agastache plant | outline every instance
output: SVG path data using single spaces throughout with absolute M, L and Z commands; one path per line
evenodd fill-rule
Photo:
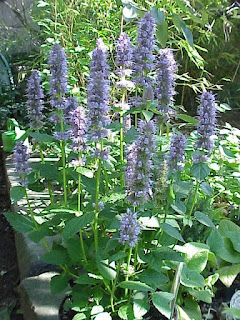
M 194 161 L 197 162 L 202 161 L 206 161 L 214 146 L 213 139 L 213 135 L 215 134 L 216 122 L 216 109 L 215 98 L 212 92 L 207 92 L 207 91 L 202 93 L 201 98 L 201 102 L 200 106 L 197 111 L 198 115 L 198 120 L 199 120 L 197 129 L 198 139 L 196 143 L 196 148 L 200 149 L 206 154 L 200 154 L 195 156 Z
M 19 175 L 20 176 L 19 181 L 22 186 L 26 187 L 28 184 L 27 175 L 31 170 L 29 167 L 28 163 L 28 159 L 30 158 L 29 154 L 27 152 L 27 148 L 23 143 L 22 141 L 18 141 L 14 149 L 14 164 L 15 170 Z
M 137 140 L 129 147 L 127 157 L 126 182 L 127 192 L 127 196 L 130 203 L 135 207 L 142 205 L 149 199 L 149 192 L 152 186 L 152 172 L 153 166 L 152 159 L 153 153 L 155 146 L 155 140 L 154 136 L 155 130 L 155 125 L 153 120 L 146 122 L 141 120 L 139 124 L 139 136 Z
M 43 120 L 44 116 L 42 112 L 43 110 L 43 100 L 44 96 L 40 78 L 38 72 L 35 70 L 33 70 L 29 79 L 27 83 L 27 105 L 28 117 L 30 121 L 29 125 L 30 125 L 31 129 L 38 131 L 38 130 L 42 128 L 43 124 Z
M 135 211 L 134 213 L 128 208 L 127 207 L 127 212 L 121 215 L 120 234 L 119 242 L 124 245 L 126 242 L 130 247 L 134 247 L 137 244 L 138 240 L 138 235 L 140 234 L 141 228 L 139 223 L 137 220 L 137 214 Z
M 175 133 L 172 137 L 171 141 L 169 154 L 168 161 L 168 165 L 172 172 L 181 171 L 183 168 L 184 163 L 185 159 L 184 158 L 185 150 L 187 142 L 186 137 L 182 134 L 178 133 L 180 134 Z
M 87 123 L 86 119 L 85 110 L 82 106 L 78 106 L 77 108 L 70 113 L 71 117 L 71 129 L 70 133 L 71 139 L 73 143 L 72 145 L 74 153 L 78 153 L 83 151 L 87 148 L 86 144 L 87 140 Z
M 169 107 L 173 102 L 173 98 L 176 93 L 175 88 L 175 82 L 176 76 L 177 66 L 172 50 L 168 49 L 162 49 L 160 52 L 160 56 L 156 64 L 157 68 L 156 89 L 156 94 L 159 104 L 159 110 L 160 110 L 166 113 L 168 117 Z

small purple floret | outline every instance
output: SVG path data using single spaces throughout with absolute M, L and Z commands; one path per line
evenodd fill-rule
M 71 112 L 71 138 L 73 142 L 73 151 L 77 153 L 86 150 L 86 142 L 87 138 L 86 135 L 87 129 L 87 125 L 85 113 L 85 109 L 81 106 L 78 106 L 75 110 Z
M 27 175 L 31 170 L 29 167 L 28 163 L 28 159 L 30 158 L 29 154 L 27 152 L 27 147 L 23 145 L 23 143 L 22 141 L 18 141 L 14 149 L 14 164 L 15 170 L 20 176 L 20 177 L 19 181 L 22 186 L 28 186 Z
M 182 134 L 174 134 L 171 140 L 170 151 L 169 157 L 168 160 L 168 165 L 170 169 L 172 169 L 173 172 L 180 171 L 183 169 L 185 150 L 187 142 L 187 141 L 184 135 Z
M 138 235 L 140 234 L 141 230 L 140 224 L 137 220 L 137 214 L 132 212 L 129 208 L 127 208 L 127 212 L 121 215 L 121 216 L 120 237 L 119 242 L 124 245 L 126 242 L 130 247 L 134 247 L 137 244 L 138 240 Z

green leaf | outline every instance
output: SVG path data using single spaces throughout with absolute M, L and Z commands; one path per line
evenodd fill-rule
M 16 231 L 24 233 L 27 232 L 32 231 L 34 228 L 34 223 L 33 225 L 32 219 L 25 215 L 13 212 L 7 212 L 9 213 L 4 213 L 4 215 L 8 221 L 9 223 Z
M 193 49 L 194 46 L 193 41 L 193 35 L 191 31 L 186 25 L 183 21 L 183 20 L 180 21 L 181 29 L 185 38 Z
M 137 7 L 136 7 L 131 3 L 129 2 L 128 4 L 123 7 L 123 12 L 122 10 L 123 17 L 126 22 L 130 22 L 135 19 L 138 15 L 138 11 Z
M 45 255 L 41 257 L 41 260 L 47 263 L 55 265 L 66 264 L 69 262 L 69 258 L 66 249 L 62 248 L 60 250 L 60 248 L 58 249 L 54 249 L 47 253 Z
M 112 255 L 109 259 L 109 262 L 116 261 L 124 258 L 125 256 L 126 258 L 126 254 L 125 252 L 120 250 L 120 252 L 119 250 L 116 254 Z
M 202 190 L 205 195 L 207 195 L 211 196 L 213 194 L 213 190 L 210 185 L 206 182 L 202 182 L 200 185 L 200 189 Z
M 103 312 L 104 310 L 104 308 L 100 305 L 96 305 L 94 306 L 93 306 L 91 311 L 91 315 L 95 315 Z
M 158 23 L 156 30 L 156 37 L 158 40 L 162 48 L 164 48 L 166 47 L 166 43 L 168 39 L 168 24 L 166 20 L 165 20 L 159 25 Z
M 186 212 L 186 208 L 185 204 L 181 201 L 180 200 L 176 200 L 174 205 L 171 205 L 172 208 L 178 213 L 182 215 L 184 215 Z
M 50 284 L 51 292 L 53 295 L 58 293 L 62 291 L 68 286 L 69 276 L 66 276 L 66 274 L 61 273 L 63 274 L 53 276 L 51 279 Z
M 204 287 L 205 284 L 203 276 L 199 273 L 197 271 L 191 270 L 185 265 L 184 264 L 182 271 L 181 277 L 180 280 L 181 284 L 187 287 Z
M 137 292 L 134 296 L 133 305 L 133 309 L 134 315 L 136 318 L 137 319 L 142 319 L 143 316 L 149 311 L 150 307 L 149 301 L 148 300 L 148 296 L 147 292 Z
M 190 170 L 191 174 L 199 181 L 201 181 L 205 179 L 209 174 L 210 170 L 207 164 L 203 163 L 195 163 L 197 164 L 193 164 Z
M 81 174 L 82 175 L 86 176 L 86 177 L 91 179 L 92 177 L 93 179 L 94 174 L 90 169 L 83 167 L 78 167 L 76 170 L 76 172 Z
M 192 296 L 198 300 L 201 301 L 203 301 L 210 304 L 211 302 L 212 304 L 212 298 L 213 294 L 209 291 L 211 290 L 203 289 L 205 290 L 199 290 L 191 288 L 188 288 L 187 290 L 191 296 Z
M 214 229 L 215 226 L 211 219 L 206 215 L 203 213 L 199 211 L 196 211 L 194 214 L 195 218 L 201 223 L 206 226 L 211 227 L 213 227 Z
M 31 231 L 28 235 L 28 236 L 33 242 L 38 243 L 45 237 L 48 236 L 53 236 L 54 234 L 53 230 L 50 230 L 48 225 L 42 224 L 42 226 L 41 224 L 37 230 L 35 229 Z
M 170 305 L 172 301 L 174 298 L 174 294 L 166 292 L 156 292 L 151 294 L 152 298 L 153 305 L 157 308 L 159 312 L 169 319 L 171 314 L 171 310 Z
M 138 277 L 140 281 L 145 283 L 155 288 L 159 287 L 164 284 L 168 281 L 168 279 L 165 275 L 161 273 L 151 269 L 146 269 L 148 270 L 144 270 Z
M 80 217 L 76 217 L 67 222 L 66 226 L 64 227 L 62 235 L 63 241 L 64 242 L 65 242 L 74 235 L 81 229 L 85 227 L 93 221 L 94 217 L 94 213 L 92 212 L 88 213 L 85 213 L 81 216 Z
M 125 135 L 124 141 L 127 143 L 131 143 L 135 141 L 138 137 L 139 134 L 137 130 L 133 127 L 130 127 L 132 128 L 128 130 Z
M 198 120 L 188 115 L 184 114 L 177 114 L 177 118 L 178 118 L 195 126 L 198 124 Z
M 98 278 L 90 277 L 89 274 L 85 274 L 80 276 L 78 278 L 74 280 L 76 282 L 74 283 L 81 284 L 87 284 L 85 285 L 90 284 L 90 285 L 92 284 L 96 284 L 100 282 L 102 280 Z
M 236 308 L 227 308 L 221 313 L 228 314 L 230 316 L 232 316 L 236 318 L 234 319 L 239 319 L 240 317 L 240 310 Z M 231 318 L 232 320 L 232 317 Z
M 20 200 L 25 197 L 25 187 L 21 186 L 15 186 L 11 188 L 10 193 L 11 202 L 14 203 L 18 202 Z
M 81 260 L 83 256 L 80 242 L 79 237 L 75 237 L 77 238 L 71 238 L 66 242 L 66 246 L 68 254 L 71 259 L 73 263 L 79 263 Z M 86 251 L 86 246 L 85 249 Z
M 56 180 L 59 173 L 57 168 L 55 164 L 51 163 L 43 163 L 45 164 L 41 164 L 40 173 L 41 177 L 43 177 L 50 180 Z
M 86 315 L 83 313 L 78 313 L 80 314 L 76 314 L 73 318 L 72 320 L 82 320 L 87 319 Z
M 118 311 L 118 315 L 121 319 L 125 320 L 128 320 L 128 310 L 129 306 L 128 304 L 124 304 L 126 305 L 122 305 L 119 309 Z
M 180 320 L 202 320 L 202 317 L 200 308 L 197 302 L 192 300 L 188 298 L 186 299 L 184 299 L 184 306 L 181 306 L 181 308 L 178 304 L 177 307 L 179 312 L 179 316 Z
M 150 11 L 157 25 L 161 25 L 163 22 L 165 17 L 164 16 L 164 12 L 160 10 L 156 7 L 152 7 Z
M 98 314 L 97 315 L 95 318 L 95 320 L 112 320 L 112 319 L 111 315 L 107 312 L 103 312 Z
M 228 266 L 221 268 L 216 271 L 219 274 L 219 278 L 223 284 L 227 287 L 230 287 L 237 276 L 240 272 L 240 264 L 235 264 L 237 265 Z
M 166 223 L 162 223 L 161 226 L 165 233 L 166 233 L 175 239 L 176 239 L 182 242 L 185 242 L 182 236 L 177 229 Z
M 135 290 L 142 291 L 153 291 L 155 290 L 151 287 L 147 285 L 146 284 L 139 281 L 123 281 L 119 283 L 118 286 L 125 289 Z
M 115 263 L 114 261 L 110 263 L 109 262 L 107 259 L 103 260 L 100 260 L 98 256 L 97 258 L 97 267 L 101 275 L 105 278 L 109 280 L 114 280 L 116 276 L 116 272 Z
M 192 182 L 180 181 L 176 183 L 173 183 L 173 190 L 177 198 L 187 198 L 188 195 L 192 187 Z
M 56 140 L 55 138 L 47 134 L 44 134 L 36 132 L 29 132 L 28 134 L 35 139 L 40 142 L 47 143 L 55 142 Z
M 147 122 L 148 122 L 152 119 L 153 115 L 153 112 L 148 111 L 146 110 L 142 110 L 142 114 L 143 114 Z

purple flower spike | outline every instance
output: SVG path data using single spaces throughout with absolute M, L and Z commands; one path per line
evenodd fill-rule
M 55 106 L 56 100 L 60 100 L 60 97 L 67 93 L 68 92 L 67 83 L 67 62 L 65 53 L 63 49 L 59 44 L 55 43 L 52 48 L 49 59 L 50 71 L 51 74 L 50 79 L 50 94 L 51 96 L 56 98 L 51 101 L 52 105 Z M 62 104 L 57 104 L 57 108 L 61 108 L 60 105 Z
M 128 76 L 131 74 L 131 70 L 128 68 L 131 68 L 132 64 L 132 55 L 133 51 L 131 42 L 128 36 L 125 32 L 122 32 L 117 42 L 117 59 L 116 64 L 122 69 L 118 70 L 118 74 L 120 77 L 124 76 Z
M 127 209 L 127 213 L 122 214 L 121 217 L 120 236 L 119 242 L 124 245 L 127 242 L 130 247 L 133 247 L 137 244 L 138 240 L 138 235 L 140 234 L 141 230 L 140 224 L 137 220 L 137 214 L 132 212 L 128 207 Z
M 43 125 L 43 121 L 42 121 L 44 117 L 42 113 L 43 107 L 43 100 L 44 96 L 42 87 L 40 83 L 40 78 L 37 71 L 33 70 L 27 84 L 27 105 L 28 117 L 30 121 L 30 127 L 35 130 L 40 130 Z
M 81 151 L 86 150 L 86 136 L 87 126 L 85 114 L 85 110 L 82 106 L 78 106 L 71 114 L 71 119 L 72 125 L 71 136 L 73 143 L 73 149 L 76 153 Z
M 168 107 L 172 104 L 173 100 L 173 96 L 176 94 L 175 89 L 175 81 L 176 77 L 177 65 L 172 52 L 170 49 L 162 49 L 160 55 L 160 57 L 157 63 L 157 74 L 156 85 L 157 83 L 156 89 L 156 93 L 159 104 L 160 110 L 167 112 L 168 112 Z
M 149 196 L 149 192 L 152 186 L 152 171 L 153 167 L 152 160 L 153 153 L 155 146 L 155 141 L 154 136 L 155 130 L 155 126 L 153 121 L 146 122 L 144 121 L 140 121 L 139 126 L 139 131 L 140 133 L 138 139 L 129 147 L 128 152 L 127 161 L 126 178 L 127 194 L 129 202 L 135 207 L 141 205 L 148 200 Z
M 137 45 L 134 51 L 134 72 L 136 85 L 137 84 L 146 86 L 149 82 L 149 78 L 147 76 L 148 73 L 152 71 L 153 67 L 153 62 L 154 58 L 153 55 L 154 41 L 154 37 L 155 29 L 154 20 L 150 12 L 147 12 L 141 20 L 139 24 L 139 27 L 137 41 Z
M 216 111 L 215 98 L 212 92 L 203 92 L 201 96 L 201 104 L 198 110 L 198 119 L 199 119 L 197 131 L 198 135 L 198 140 L 196 144 L 196 148 L 198 148 L 202 149 L 208 153 L 209 154 L 210 154 L 213 148 L 213 141 L 212 136 L 214 135 L 216 126 Z
M 23 145 L 23 143 L 22 141 L 18 141 L 14 149 L 14 162 L 15 170 L 20 176 L 19 183 L 23 186 L 27 186 L 28 184 L 27 178 L 26 176 L 31 170 L 28 165 L 28 160 L 30 157 L 27 153 L 27 147 Z
M 185 150 L 187 142 L 187 141 L 184 135 L 182 134 L 174 134 L 171 140 L 170 151 L 170 153 L 168 161 L 168 165 L 170 169 L 172 169 L 173 172 L 180 171 L 181 171 L 183 167 Z
M 106 62 L 106 49 L 102 40 L 98 38 L 97 42 L 97 46 L 92 55 L 92 59 L 90 67 L 90 74 L 88 87 L 87 89 L 88 93 L 88 97 L 87 104 L 89 109 L 88 116 L 88 123 L 90 130 L 92 141 L 100 141 L 108 135 L 108 131 L 105 127 L 111 122 L 108 115 L 109 109 L 108 103 L 109 95 L 109 80 L 108 82 L 109 67 Z

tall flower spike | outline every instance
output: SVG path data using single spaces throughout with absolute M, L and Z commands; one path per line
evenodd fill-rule
M 31 170 L 29 167 L 28 163 L 28 159 L 31 157 L 27 154 L 27 147 L 23 145 L 23 143 L 22 141 L 18 141 L 14 149 L 14 162 L 15 170 L 19 175 L 20 176 L 19 181 L 22 186 L 27 186 L 28 184 L 27 179 L 27 175 Z
M 86 138 L 87 126 L 85 114 L 85 110 L 82 106 L 78 106 L 75 110 L 71 112 L 71 123 L 72 121 L 71 130 L 71 136 L 73 143 L 73 151 L 77 153 L 86 150 Z
M 40 78 L 38 72 L 34 70 L 33 70 L 29 79 L 27 83 L 27 105 L 28 117 L 30 121 L 30 127 L 35 130 L 40 130 L 43 125 L 43 121 L 42 121 L 44 117 L 42 112 L 43 108 L 43 100 L 44 96 L 42 87 L 40 82 Z
M 160 110 L 165 112 L 168 113 L 169 104 L 170 106 L 173 102 L 173 98 L 176 93 L 175 88 L 175 83 L 177 67 L 176 61 L 175 61 L 173 53 L 170 49 L 162 49 L 160 52 L 160 56 L 157 65 L 156 93 L 159 102 L 159 106 Z
M 150 12 L 147 12 L 141 20 L 139 24 L 138 36 L 137 39 L 137 45 L 134 51 L 134 72 L 136 85 L 137 84 L 146 86 L 149 82 L 149 78 L 148 78 L 147 74 L 152 71 L 153 67 L 153 62 L 154 58 L 153 55 L 154 41 L 154 37 L 155 29 L 154 20 Z
M 63 49 L 59 44 L 55 43 L 52 48 L 49 59 L 50 71 L 50 89 L 51 101 L 50 101 L 52 106 L 57 108 L 58 109 L 64 109 L 66 108 L 66 104 L 64 100 L 61 98 L 68 92 L 67 83 L 67 62 L 65 53 Z
M 155 126 L 152 120 L 148 122 L 140 121 L 139 126 L 139 136 L 137 140 L 130 146 L 128 150 L 127 161 L 126 178 L 127 194 L 129 202 L 135 207 L 141 205 L 148 200 L 150 191 L 152 186 L 152 171 L 153 167 L 152 160 L 153 153 L 155 146 L 155 138 L 154 140 Z
M 128 76 L 131 74 L 131 70 L 130 69 L 132 65 L 132 61 L 133 57 L 132 53 L 133 50 L 131 42 L 128 36 L 125 32 L 122 32 L 119 37 L 119 38 L 117 42 L 117 59 L 116 64 L 122 69 L 118 70 L 118 74 L 120 77 L 124 76 Z
M 196 144 L 196 148 L 201 149 L 207 153 L 208 154 L 210 154 L 213 148 L 213 136 L 215 132 L 216 124 L 216 111 L 215 98 L 212 92 L 203 92 L 201 96 L 201 104 L 199 108 L 198 109 L 198 118 L 199 120 L 197 130 L 198 135 L 198 139 Z M 203 158 L 197 160 L 206 160 L 206 157 L 203 156 Z
M 184 162 L 185 149 L 186 147 L 187 141 L 184 135 L 182 134 L 174 134 L 171 140 L 170 148 L 170 152 L 168 160 L 168 165 L 170 169 L 172 169 L 173 172 L 180 171 L 182 170 Z
M 121 215 L 120 235 L 120 237 L 119 242 L 124 245 L 126 242 L 130 247 L 134 247 L 137 244 L 138 240 L 138 236 L 140 233 L 141 229 L 140 225 L 137 220 L 137 214 L 132 212 L 129 208 L 127 208 L 127 212 Z
M 106 61 L 106 49 L 104 44 L 102 40 L 98 38 L 97 42 L 97 46 L 92 55 L 92 60 L 90 66 L 90 74 L 88 88 L 87 87 L 88 95 L 87 104 L 89 109 L 88 116 L 88 123 L 91 133 L 92 141 L 99 141 L 108 135 L 108 131 L 105 127 L 111 122 L 108 115 L 109 108 L 108 104 L 109 94 L 109 80 L 108 82 L 109 67 Z

